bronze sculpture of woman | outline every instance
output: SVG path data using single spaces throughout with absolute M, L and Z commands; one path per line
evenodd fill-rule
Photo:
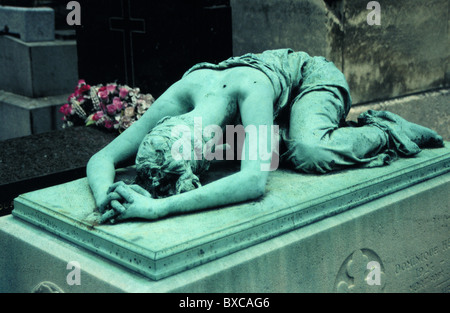
M 311 173 L 322 173 L 354 166 L 379 166 L 390 163 L 398 156 L 411 156 L 420 152 L 422 147 L 437 147 L 443 145 L 443 140 L 436 132 L 416 124 L 411 123 L 392 113 L 383 111 L 369 111 L 360 115 L 357 123 L 349 124 L 344 121 L 351 107 L 350 92 L 344 76 L 332 63 L 321 57 L 312 57 L 303 52 L 295 52 L 289 49 L 281 49 L 231 58 L 218 64 L 202 63 L 196 65 L 162 95 L 139 120 L 106 147 L 91 158 L 87 167 L 88 180 L 99 210 L 103 214 L 102 221 L 121 220 L 132 218 L 156 219 L 167 215 L 220 206 L 255 199 L 263 195 L 269 171 L 262 170 L 263 163 L 271 162 L 248 148 L 252 144 L 248 135 L 244 141 L 244 150 L 253 155 L 243 158 L 238 172 L 203 186 L 200 183 L 199 175 L 208 169 L 208 161 L 203 158 L 174 158 L 172 147 L 179 137 L 174 137 L 173 129 L 181 125 L 196 132 L 194 120 L 201 117 L 202 125 L 217 125 L 223 129 L 227 125 L 235 124 L 265 126 L 270 128 L 259 128 L 258 138 L 265 138 L 267 147 L 272 147 L 272 136 L 262 133 L 261 129 L 269 129 L 274 125 L 279 126 L 281 138 L 286 148 L 282 156 L 296 171 Z M 137 184 L 129 185 L 122 182 L 114 183 L 116 165 L 135 157 L 137 174 Z M 192 142 L 192 150 L 204 143 L 205 139 L 200 137 L 199 142 Z

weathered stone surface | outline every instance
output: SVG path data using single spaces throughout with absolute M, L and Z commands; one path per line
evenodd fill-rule
M 369 13 L 367 0 L 269 0 L 235 0 L 231 2 L 233 12 L 233 54 L 238 55 L 249 52 L 260 52 L 265 50 L 289 47 L 295 50 L 305 51 L 312 55 L 321 55 L 334 62 L 344 73 L 349 83 L 354 103 L 361 103 L 392 98 L 449 86 L 449 60 L 448 37 L 449 5 L 447 0 L 434 0 L 425 2 L 418 0 L 409 1 L 379 2 L 381 6 L 381 25 L 368 25 L 367 18 Z
M 6 26 L 9 32 L 19 35 L 21 40 L 25 42 L 50 41 L 55 40 L 55 17 L 54 10 L 50 8 L 38 7 L 40 8 L 29 8 L 9 6 L 0 6 L 0 12 L 1 30 Z
M 32 223 L 128 268 L 155 280 L 159 280 L 251 246 L 293 230 L 338 214 L 449 171 L 450 167 L 450 147 L 423 151 L 417 158 L 402 159 L 386 167 L 370 169 L 356 169 L 325 175 L 303 175 L 285 170 L 279 170 L 271 174 L 265 196 L 257 201 L 228 206 L 224 208 L 175 216 L 152 222 L 135 220 L 114 225 L 96 225 L 94 211 L 95 203 L 86 180 L 84 179 L 26 194 L 16 198 L 13 215 Z M 117 176 L 119 180 L 126 176 L 131 172 L 127 171 Z
M 328 10 L 325 2 L 321 0 L 302 1 L 296 0 L 231 0 L 233 19 L 233 55 L 240 55 L 250 52 L 254 53 L 272 49 L 291 48 L 297 51 L 304 51 L 312 55 L 326 56 L 341 69 L 341 41 L 343 33 L 342 24 L 336 15 L 338 11 Z
M 62 128 L 61 114 L 58 111 L 60 106 L 64 104 L 67 100 L 67 95 L 47 97 L 37 98 L 31 98 L 0 90 L 0 140 L 4 140 L 46 132 Z
M 395 97 L 442 87 L 448 86 L 449 82 L 445 77 L 450 55 L 448 47 L 448 38 L 449 2 L 445 0 L 433 0 L 424 2 L 419 0 L 380 2 L 381 8 L 381 25 L 368 25 L 367 16 L 370 11 L 366 9 L 368 1 L 364 0 L 345 0 L 345 32 L 343 46 L 344 72 L 351 88 L 354 102 L 358 103 Z
M 3 252 L 0 256 L 0 292 L 29 292 L 42 282 L 49 282 L 66 292 L 209 292 L 347 292 L 448 292 L 450 241 L 448 237 L 448 216 L 449 200 L 446 196 L 450 187 L 450 178 L 448 174 L 421 183 L 340 214 L 303 227 L 159 281 L 153 281 L 78 246 L 11 216 L 0 218 L 0 236 Z M 362 279 L 368 276 L 367 264 L 379 265 L 379 284 L 369 285 Z M 79 284 L 67 284 L 73 276 L 73 267 L 68 265 L 75 261 L 80 265 Z M 152 235 L 158 238 L 164 237 L 169 230 Z
M 70 94 L 73 90 L 78 80 L 77 58 L 76 41 L 51 41 L 27 43 L 19 39 L 8 36 L 0 36 L 0 71 L 2 74 L 0 77 L 0 87 L 2 90 L 29 97 L 45 97 L 59 95 L 66 93 Z

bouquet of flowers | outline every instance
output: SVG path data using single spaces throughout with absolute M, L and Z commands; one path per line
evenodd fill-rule
M 78 84 L 74 92 L 68 97 L 68 103 L 63 105 L 59 111 L 64 114 L 63 121 L 64 121 L 63 128 L 74 126 L 88 125 L 96 125 L 103 128 L 114 131 L 122 132 L 128 128 L 134 122 L 140 118 L 152 104 L 155 100 L 151 94 L 141 94 L 139 88 L 131 88 L 125 85 L 120 85 L 113 83 L 105 85 L 90 86 L 83 80 L 79 80 Z

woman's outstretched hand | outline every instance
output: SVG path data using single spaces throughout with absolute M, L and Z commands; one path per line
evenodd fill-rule
M 110 186 L 106 197 L 99 206 L 99 211 L 103 213 L 101 218 L 100 223 L 121 221 L 126 219 L 139 217 L 153 220 L 168 214 L 161 207 L 161 200 L 157 199 L 153 199 L 148 191 L 138 185 L 128 185 L 123 182 L 117 182 Z

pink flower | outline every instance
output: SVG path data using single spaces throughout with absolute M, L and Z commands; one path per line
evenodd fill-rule
M 63 113 L 66 116 L 71 114 L 72 113 L 72 109 L 71 105 L 67 104 L 64 104 L 64 105 L 60 107 L 59 112 Z
M 98 92 L 98 96 L 102 99 L 107 99 L 108 97 L 108 90 L 107 92 L 106 87 L 101 87 Z
M 113 115 L 114 115 L 114 114 L 116 111 L 116 106 L 113 104 L 109 104 L 111 105 L 107 105 L 107 110 L 108 114 Z
M 80 94 L 79 91 L 79 88 L 76 88 L 73 94 L 76 99 Z
M 106 89 L 108 93 L 109 94 L 110 94 L 114 93 L 116 89 L 116 85 L 110 84 L 109 83 L 106 87 Z
M 99 120 L 103 117 L 104 113 L 101 111 L 99 111 L 95 113 L 92 118 L 94 121 L 98 121 Z
M 87 83 L 85 81 L 84 79 L 80 79 L 78 82 L 78 86 L 80 86 Z
M 115 97 L 112 104 L 107 105 L 106 109 L 107 109 L 108 114 L 113 115 L 118 111 L 120 111 L 121 110 L 123 106 L 121 100 L 120 102 L 120 98 L 116 97 Z
M 86 84 L 82 85 L 79 89 L 79 92 L 82 93 L 84 93 L 90 90 L 91 86 Z
M 70 103 L 72 98 L 76 97 L 75 96 L 75 94 L 73 93 L 68 97 L 67 102 L 69 102 Z
M 76 99 L 81 105 L 83 103 L 85 99 L 84 100 L 84 96 L 80 95 L 82 96 L 80 96 Z
M 128 90 L 125 88 L 120 88 L 119 95 L 121 99 L 125 99 L 128 95 Z
M 104 123 L 105 128 L 110 129 L 114 126 L 114 123 L 111 121 L 110 120 L 106 120 Z
M 113 104 L 116 108 L 116 110 L 120 110 L 124 107 L 123 106 L 122 102 L 119 97 L 114 97 L 113 102 Z

